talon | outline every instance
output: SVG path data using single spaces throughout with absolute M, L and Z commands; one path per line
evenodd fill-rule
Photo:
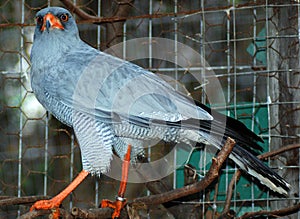
M 109 200 L 105 199 L 101 201 L 101 208 L 106 208 L 111 206 L 113 202 Z
M 119 218 L 122 209 L 126 204 L 126 198 L 124 198 L 124 194 L 126 189 L 128 177 L 128 173 L 130 161 L 131 145 L 128 145 L 127 152 L 125 155 L 124 160 L 122 167 L 122 177 L 119 190 L 118 195 L 116 198 L 116 201 L 113 202 L 109 200 L 102 200 L 101 205 L 102 208 L 108 207 L 114 209 L 112 216 L 113 219 L 115 218 Z
M 55 202 L 51 199 L 49 200 L 41 200 L 36 202 L 31 206 L 30 211 L 35 210 L 33 209 L 40 210 L 42 209 L 45 210 L 57 208 L 59 207 L 60 203 Z
M 41 200 L 36 202 L 31 206 L 30 211 L 37 210 L 53 210 L 52 213 L 52 218 L 54 219 L 58 219 L 60 215 L 59 208 L 59 207 L 63 201 L 79 184 L 86 178 L 89 173 L 88 171 L 82 170 L 74 180 L 60 193 L 56 196 L 49 200 Z
M 56 209 L 52 212 L 52 219 L 59 219 L 60 213 L 58 208 Z
M 56 201 L 57 200 L 51 199 L 49 200 L 41 200 L 36 202 L 31 206 L 30 211 L 37 210 L 52 210 L 52 219 L 58 219 L 60 215 L 59 208 L 59 207 L 61 203 Z
M 125 198 L 121 197 L 116 197 L 116 201 L 113 202 L 109 200 L 102 200 L 101 205 L 102 208 L 104 208 L 108 207 L 114 209 L 114 211 L 112 215 L 112 217 L 113 219 L 115 218 L 119 218 L 120 216 L 121 211 L 124 206 L 125 206 L 127 201 L 126 200 Z

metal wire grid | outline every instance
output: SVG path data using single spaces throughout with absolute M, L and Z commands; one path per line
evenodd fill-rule
M 273 150 L 273 143 L 282 144 L 278 139 L 296 139 L 300 136 L 277 132 L 277 128 L 272 121 L 274 109 L 280 105 L 299 104 L 299 99 L 278 100 L 270 92 L 274 86 L 271 76 L 275 72 L 272 61 L 277 39 L 299 39 L 299 29 L 285 35 L 271 35 L 282 30 L 277 28 L 275 17 L 277 8 L 300 7 L 294 2 L 283 4 L 269 4 L 268 1 L 258 2 L 226 1 L 222 2 L 212 1 L 149 1 L 134 1 L 132 15 L 151 14 L 166 12 L 180 15 L 155 19 L 132 19 L 124 23 L 119 41 L 124 43 L 124 59 L 127 53 L 126 41 L 138 37 L 148 37 L 150 42 L 153 37 L 162 37 L 186 44 L 198 51 L 210 64 L 206 68 L 214 71 L 221 82 L 226 99 L 226 106 L 216 103 L 213 107 L 239 119 L 250 121 L 250 128 L 260 134 L 268 144 L 268 150 Z M 71 181 L 81 168 L 79 150 L 72 131 L 60 124 L 38 106 L 30 90 L 27 77 L 29 49 L 32 39 L 34 9 L 50 5 L 58 5 L 56 1 L 23 1 L 0 1 L 1 19 L 1 59 L 1 125 L 0 132 L 1 136 L 0 189 L 3 196 L 21 196 L 38 194 L 55 195 Z M 101 198 L 113 198 L 117 191 L 118 183 L 104 177 L 99 181 L 90 177 L 63 203 L 70 208 L 74 205 L 85 207 L 98 206 Z M 238 194 L 243 191 L 235 191 L 232 202 L 233 210 L 240 214 L 250 210 L 277 208 L 285 200 L 269 195 L 259 199 L 255 193 L 254 184 L 250 183 L 251 197 L 246 199 L 240 199 Z M 146 60 L 137 60 L 136 62 L 146 68 L 163 74 L 172 75 L 176 80 L 184 84 L 189 78 L 186 70 L 175 65 L 150 58 Z M 105 48 L 106 39 L 104 26 L 80 23 L 79 27 L 83 38 L 97 48 Z M 76 1 L 77 5 L 98 16 L 107 15 L 107 1 Z M 198 89 L 199 84 L 192 81 L 186 87 L 193 96 L 205 102 L 205 85 Z M 10 207 L 1 210 L 0 216 L 13 217 L 29 209 L 24 207 Z M 213 211 L 224 204 L 223 200 L 209 199 L 203 195 L 199 202 L 209 205 Z M 265 128 L 255 116 L 261 108 L 266 108 L 268 124 Z M 133 197 L 144 194 L 144 187 L 133 185 L 128 192 Z M 274 168 L 299 170 L 299 161 L 296 165 L 274 164 Z M 236 170 L 231 167 L 225 167 L 225 190 L 230 180 L 229 173 Z M 291 74 L 297 69 L 281 70 L 276 69 L 276 74 Z M 250 108 L 251 114 L 239 114 L 240 108 Z M 292 22 L 299 21 L 298 13 L 291 20 L 291 30 L 294 26 Z M 297 193 L 300 186 L 298 178 L 293 184 Z M 265 52 L 266 60 L 258 59 L 259 52 Z M 206 69 L 190 67 L 190 71 L 202 72 Z M 175 188 L 178 179 L 175 172 L 172 177 Z M 299 197 L 289 197 L 291 201 L 297 202 Z M 206 205 L 202 205 L 203 215 L 208 217 L 205 213 Z M 198 12 L 183 14 L 179 13 L 193 10 Z M 149 58 L 152 50 L 151 43 L 149 43 Z M 258 35 L 265 27 L 265 35 Z M 265 45 L 258 45 L 258 41 L 265 41 Z M 173 162 L 177 162 L 175 153 Z M 17 39 L 10 39 L 14 35 Z M 174 51 L 175 56 L 179 51 Z

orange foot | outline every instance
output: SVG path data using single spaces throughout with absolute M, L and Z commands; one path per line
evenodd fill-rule
M 58 209 L 61 203 L 56 200 L 53 198 L 54 199 L 46 200 L 41 200 L 36 202 L 31 206 L 30 211 L 37 210 L 44 210 L 53 209 L 52 216 L 53 219 L 58 219 L 60 214 L 59 209 Z
M 128 173 L 130 161 L 131 145 L 128 145 L 127 152 L 124 157 L 124 160 L 122 166 L 122 177 L 118 194 L 116 201 L 113 202 L 109 200 L 102 200 L 101 205 L 102 208 L 108 207 L 114 209 L 114 214 L 113 212 L 112 218 L 118 218 L 122 209 L 126 204 L 126 200 L 124 197 L 124 192 L 125 194 L 128 178 Z
M 63 201 L 79 184 L 86 178 L 89 173 L 88 171 L 82 170 L 78 175 L 63 191 L 53 198 L 49 200 L 41 200 L 34 203 L 30 209 L 30 211 L 34 210 L 54 210 L 52 214 L 53 218 L 54 219 L 58 219 L 60 214 L 58 209 L 60 205 Z
M 117 200 L 113 202 L 109 200 L 102 200 L 101 205 L 102 208 L 104 208 L 108 207 L 114 209 L 114 211 L 112 215 L 112 219 L 119 218 L 122 208 L 126 205 L 126 199 L 121 197 L 117 197 L 116 199 Z
M 36 202 L 31 206 L 30 211 L 34 210 L 34 209 L 38 210 L 42 209 L 46 210 L 49 209 L 58 208 L 60 204 L 61 203 L 56 203 L 51 199 L 49 200 L 41 200 Z

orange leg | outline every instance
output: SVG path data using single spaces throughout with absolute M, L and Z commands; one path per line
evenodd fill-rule
M 41 200 L 34 203 L 30 209 L 30 211 L 34 210 L 34 209 L 38 210 L 42 209 L 46 210 L 47 209 L 56 209 L 53 213 L 53 217 L 54 219 L 59 218 L 59 213 L 58 209 L 63 200 L 85 179 L 88 176 L 89 172 L 82 170 L 74 180 L 60 193 L 51 199 L 49 200 Z
M 114 210 L 114 214 L 113 212 L 112 218 L 118 218 L 120 215 L 121 209 L 125 206 L 126 202 L 126 200 L 124 197 L 124 196 L 126 189 L 128 178 L 128 174 L 130 162 L 131 146 L 132 145 L 128 145 L 127 152 L 124 157 L 124 160 L 122 166 L 122 176 L 119 189 L 118 195 L 116 199 L 117 200 L 113 202 L 109 200 L 102 200 L 101 207 L 103 208 L 107 207 L 115 209 Z

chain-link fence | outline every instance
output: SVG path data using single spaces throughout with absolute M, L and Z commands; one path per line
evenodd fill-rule
M 169 207 L 149 206 L 140 213 L 141 218 L 183 218 L 188 214 L 193 218 L 217 218 L 222 212 L 226 203 L 239 217 L 247 212 L 270 211 L 299 205 L 299 134 L 300 78 L 299 74 L 300 4 L 296 1 L 240 1 L 236 0 L 220 1 L 142 0 L 138 1 L 130 0 L 111 1 L 91 0 L 64 1 L 0 0 L 0 100 L 0 198 L 5 201 L 1 203 L 0 218 L 14 218 L 29 211 L 29 204 L 11 204 L 7 201 L 13 197 L 21 198 L 31 196 L 54 196 L 67 186 L 81 169 L 80 150 L 72 130 L 59 122 L 44 110 L 35 98 L 30 87 L 29 71 L 30 67 L 29 56 L 33 38 L 35 12 L 42 8 L 49 6 L 62 6 L 74 11 L 82 39 L 94 47 L 103 51 L 122 42 L 122 58 L 131 59 L 139 56 L 139 48 L 147 47 L 148 57 L 132 60 L 137 64 L 156 73 L 175 79 L 172 83 L 179 90 L 223 113 L 239 120 L 265 140 L 262 146 L 265 152 L 278 150 L 287 146 L 295 148 L 268 158 L 265 162 L 287 180 L 292 186 L 289 197 L 279 197 L 269 191 L 254 180 L 242 173 L 242 179 L 236 181 L 230 203 L 226 198 L 231 179 L 237 170 L 229 161 L 216 182 L 203 192 L 187 199 L 175 200 Z M 81 184 L 62 204 L 67 211 L 75 206 L 85 209 L 98 207 L 101 198 L 114 198 L 118 190 L 119 182 L 103 175 L 101 179 L 90 177 Z M 188 51 L 178 50 L 177 43 L 181 43 L 194 50 L 206 60 L 207 66 L 198 67 L 192 66 L 182 67 L 170 62 L 156 58 L 151 51 L 156 38 L 174 40 L 174 57 L 183 56 L 193 64 L 194 58 Z M 163 179 L 164 183 L 174 188 L 182 187 L 187 181 L 189 175 L 185 161 L 179 160 L 190 151 L 174 151 L 173 163 L 182 165 L 175 172 Z M 196 150 L 189 158 L 189 168 L 196 171 L 196 181 L 201 179 L 210 166 L 203 161 L 206 151 Z M 225 98 L 225 102 L 219 101 L 209 102 L 205 94 L 206 88 L 214 85 L 207 82 L 205 71 L 212 71 L 222 86 L 221 92 L 210 93 L 211 99 L 218 100 L 222 94 Z M 144 183 L 131 183 L 126 193 L 129 200 L 151 194 Z M 160 141 L 159 145 L 146 152 L 154 157 L 170 151 L 170 146 Z M 142 37 L 147 38 L 143 45 L 127 46 L 127 41 Z M 182 207 L 176 214 L 168 208 L 179 203 Z M 290 217 L 295 218 L 299 217 L 297 208 Z M 201 75 L 200 83 L 193 75 Z

